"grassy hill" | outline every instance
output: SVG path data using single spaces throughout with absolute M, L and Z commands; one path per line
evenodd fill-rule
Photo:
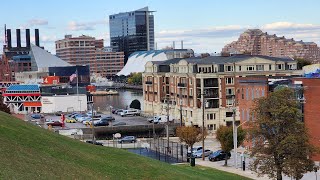
M 96 146 L 68 138 L 46 130 L 22 121 L 0 111 L 0 179 L 226 179 L 230 180 L 235 179 L 247 179 L 243 177 L 209 168 L 200 167 L 192 168 L 188 166 L 183 166 L 171 165 L 151 159 L 130 153 L 125 150 Z

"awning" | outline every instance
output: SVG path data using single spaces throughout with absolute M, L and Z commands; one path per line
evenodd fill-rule
M 42 106 L 41 102 L 23 102 L 24 107 L 41 107 Z

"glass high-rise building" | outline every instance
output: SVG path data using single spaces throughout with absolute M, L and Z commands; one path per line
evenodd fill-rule
M 153 11 L 149 11 L 148 7 L 144 7 L 144 8 L 129 12 L 120 13 L 109 16 L 110 38 L 110 45 L 113 49 L 113 51 L 123 51 L 125 55 L 125 64 L 130 54 L 136 51 L 145 51 L 154 50 L 154 20 Z

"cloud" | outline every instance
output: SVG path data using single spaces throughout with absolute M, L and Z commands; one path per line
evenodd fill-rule
M 19 27 L 20 29 L 24 29 L 36 26 L 47 26 L 48 24 L 48 20 L 42 19 L 32 19 L 28 20 L 28 22 L 24 24 Z
M 155 36 L 158 48 L 159 49 L 168 46 L 172 46 L 172 42 L 176 40 L 176 48 L 180 46 L 180 41 L 183 40 L 184 42 L 184 48 L 191 48 L 198 52 L 220 52 L 223 46 L 233 41 L 237 40 L 241 33 L 242 33 L 247 29 L 254 28 L 258 28 L 265 32 L 267 32 L 270 34 L 276 34 L 279 36 L 284 36 L 287 38 L 293 38 L 297 40 L 309 41 L 313 41 L 320 44 L 320 25 L 316 24 L 303 24 L 288 22 L 272 22 L 274 23 L 265 24 L 260 26 L 240 25 L 234 25 L 220 26 L 204 28 L 184 30 L 174 29 L 176 30 L 162 30 L 156 33 Z
M 68 23 L 67 29 L 73 31 L 77 31 L 86 30 L 84 31 L 91 30 L 95 30 L 95 26 L 100 25 L 107 25 L 108 23 L 108 21 L 104 20 L 97 20 L 99 21 L 84 22 L 80 22 L 72 21 Z

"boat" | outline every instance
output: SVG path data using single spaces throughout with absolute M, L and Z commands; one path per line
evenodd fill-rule
M 91 92 L 91 95 L 96 96 L 102 96 L 112 95 L 116 95 L 120 94 L 116 91 L 114 90 L 110 90 L 108 91 L 99 91 Z

